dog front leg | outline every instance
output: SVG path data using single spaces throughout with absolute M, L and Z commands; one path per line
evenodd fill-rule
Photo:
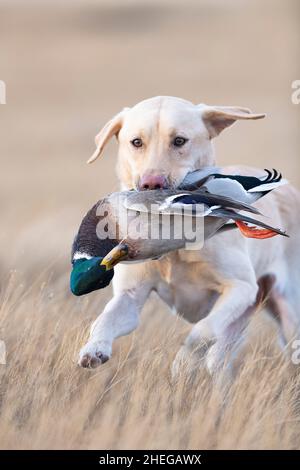
M 138 327 L 139 315 L 145 302 L 148 297 L 151 290 L 149 284 L 141 285 L 137 287 L 120 291 L 109 301 L 101 315 L 96 319 L 91 328 L 89 342 L 81 349 L 79 357 L 79 365 L 88 368 L 94 368 L 105 362 L 111 357 L 113 340 L 117 338 L 128 334 Z
M 182 366 L 186 365 L 188 369 L 193 369 L 198 365 L 200 360 L 206 358 L 209 372 L 213 375 L 221 369 L 228 357 L 226 354 L 227 350 L 232 348 L 247 325 L 257 297 L 258 287 L 254 275 L 247 280 L 231 280 L 227 285 L 211 311 L 207 317 L 201 320 L 193 327 L 184 344 L 180 349 L 177 354 L 173 364 L 173 375 L 177 375 L 180 371 Z M 211 348 L 211 355 L 208 354 Z

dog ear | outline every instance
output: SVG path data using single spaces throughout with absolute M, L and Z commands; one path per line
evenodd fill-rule
M 101 130 L 95 137 L 96 149 L 92 156 L 88 159 L 87 163 L 91 163 L 95 161 L 101 154 L 104 148 L 107 143 L 112 137 L 112 136 L 117 135 L 121 128 L 123 124 L 123 120 L 126 113 L 129 108 L 124 108 L 121 112 L 116 115 L 108 122 L 106 124 Z
M 220 134 L 220 132 L 231 125 L 237 120 L 254 120 L 263 118 L 267 115 L 263 114 L 253 114 L 249 109 L 241 107 L 213 106 L 209 106 L 201 104 L 197 106 L 199 107 L 202 119 L 208 130 L 210 137 L 211 138 L 215 137 Z

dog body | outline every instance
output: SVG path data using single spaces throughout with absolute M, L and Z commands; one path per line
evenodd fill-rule
M 258 303 L 265 298 L 267 307 L 279 324 L 282 343 L 286 344 L 299 328 L 299 319 L 296 313 L 300 298 L 297 287 L 300 277 L 298 266 L 300 255 L 299 241 L 296 236 L 299 219 L 300 195 L 295 189 L 288 185 L 269 194 L 256 203 L 257 208 L 272 219 L 274 225 L 285 229 L 291 235 L 290 239 L 278 237 L 267 240 L 244 239 L 238 231 L 224 232 L 206 241 L 202 250 L 182 250 L 171 253 L 158 260 L 136 264 L 121 264 L 115 268 L 114 287 L 114 296 L 93 324 L 89 341 L 81 351 L 79 363 L 84 363 L 89 356 L 89 364 L 93 367 L 99 365 L 102 357 L 111 357 L 113 339 L 129 333 L 137 327 L 140 313 L 150 293 L 155 291 L 171 309 L 194 325 L 174 361 L 173 372 L 178 372 L 183 362 L 196 363 L 205 355 L 207 368 L 213 374 L 220 370 L 226 360 L 228 370 L 242 342 L 243 333 Z M 122 189 L 136 188 L 140 190 L 178 186 L 188 172 L 215 164 L 212 139 L 238 119 L 257 119 L 265 116 L 253 114 L 245 108 L 198 105 L 177 98 L 167 97 L 157 97 L 140 103 L 131 109 L 125 109 L 109 122 L 96 137 L 97 150 L 89 161 L 97 159 L 111 135 L 117 135 L 119 144 L 118 172 Z M 223 170 L 233 174 L 254 174 L 261 175 L 261 171 L 237 167 L 229 167 Z

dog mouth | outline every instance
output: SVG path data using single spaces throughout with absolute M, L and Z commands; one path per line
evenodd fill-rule
M 170 175 L 165 177 L 165 183 L 162 188 L 161 186 L 153 187 L 141 187 L 141 178 L 139 177 L 135 180 L 134 184 L 131 190 L 138 191 L 138 192 L 142 191 L 157 190 L 155 191 L 164 190 L 174 190 L 178 188 L 184 179 L 187 173 L 182 177 L 180 178 L 175 178 Z

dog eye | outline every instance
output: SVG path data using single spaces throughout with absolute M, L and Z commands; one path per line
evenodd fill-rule
M 177 136 L 173 141 L 173 145 L 177 147 L 181 147 L 182 146 L 186 143 L 188 139 L 185 138 L 180 136 Z
M 138 138 L 136 138 L 132 140 L 131 143 L 133 146 L 138 148 L 142 146 L 143 144 L 142 139 Z

